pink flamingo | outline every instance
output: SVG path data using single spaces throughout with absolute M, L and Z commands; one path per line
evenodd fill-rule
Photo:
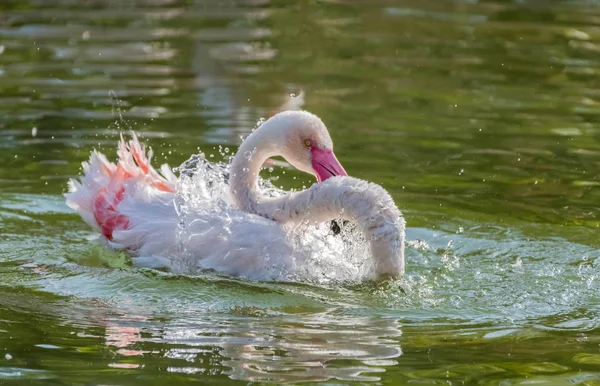
M 151 149 L 147 154 L 135 135 L 127 144 L 122 138 L 118 150 L 119 160 L 117 164 L 109 162 L 103 154 L 93 150 L 89 162 L 83 162 L 84 175 L 79 180 L 71 179 L 66 197 L 68 205 L 79 213 L 84 221 L 100 232 L 111 246 L 127 250 L 144 264 L 143 258 L 151 258 L 174 271 L 201 269 L 212 269 L 224 274 L 269 281 L 300 262 L 286 231 L 290 225 L 304 223 L 312 224 L 335 219 L 345 219 L 356 223 L 369 243 L 372 262 L 365 278 L 372 279 L 402 275 L 404 271 L 404 220 L 390 195 L 378 185 L 349 177 L 333 153 L 333 144 L 325 125 L 317 116 L 304 111 L 286 111 L 277 114 L 262 124 L 242 143 L 229 168 L 227 207 L 222 210 L 191 209 L 184 214 L 177 206 L 178 180 L 167 165 L 162 165 L 159 173 L 150 165 Z M 267 196 L 259 184 L 259 171 L 268 158 L 280 155 L 297 169 L 315 175 L 319 182 L 307 189 L 275 197 Z M 214 200 L 209 193 L 204 193 L 203 200 Z

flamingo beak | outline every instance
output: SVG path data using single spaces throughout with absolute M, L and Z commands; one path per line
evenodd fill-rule
M 315 172 L 318 181 L 320 182 L 324 181 L 333 176 L 346 176 L 348 175 L 336 157 L 332 150 L 318 148 L 316 147 L 311 147 L 312 161 L 312 166 Z

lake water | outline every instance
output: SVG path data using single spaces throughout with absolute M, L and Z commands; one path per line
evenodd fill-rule
M 600 243 L 598 239 L 600 188 L 600 4 L 593 1 L 417 1 L 121 0 L 8 0 L 0 6 L 0 384 L 152 385 L 282 383 L 458 385 L 600 384 Z M 176 166 L 200 150 L 217 159 L 234 152 L 242 136 L 301 91 L 305 109 L 319 115 L 330 128 L 338 157 L 350 175 L 382 184 L 390 192 L 407 219 L 407 274 L 402 280 L 375 284 L 268 283 L 234 279 L 207 273 L 187 277 L 131 267 L 127 256 L 100 248 L 87 225 L 63 203 L 62 192 L 94 147 L 114 158 L 119 131 L 134 129 L 153 147 L 157 162 Z M 285 169 L 273 171 L 287 190 L 314 183 L 309 176 Z

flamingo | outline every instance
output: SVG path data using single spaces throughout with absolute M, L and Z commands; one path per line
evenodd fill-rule
M 162 165 L 158 171 L 151 166 L 152 150 L 145 151 L 134 132 L 127 143 L 122 136 L 118 149 L 119 160 L 115 165 L 97 150 L 92 151 L 89 161 L 83 163 L 83 175 L 78 179 L 70 179 L 66 201 L 111 247 L 128 250 L 139 266 L 162 266 L 175 272 L 213 270 L 221 274 L 259 280 L 280 280 L 283 272 L 289 272 L 304 261 L 289 235 L 290 228 L 301 224 L 315 224 L 337 219 L 347 220 L 355 223 L 369 245 L 370 263 L 364 278 L 370 280 L 401 276 L 404 272 L 405 221 L 389 193 L 379 185 L 348 176 L 333 152 L 333 144 L 325 124 L 317 116 L 305 111 L 283 111 L 268 119 L 243 141 L 230 164 L 220 172 L 226 177 L 210 181 L 207 173 L 196 177 L 196 184 L 189 184 L 190 177 L 181 174 L 179 179 L 167 165 Z M 264 163 L 273 156 L 281 156 L 298 170 L 315 175 L 317 183 L 302 191 L 273 193 L 258 175 Z M 204 161 L 210 169 L 218 169 L 217 165 Z

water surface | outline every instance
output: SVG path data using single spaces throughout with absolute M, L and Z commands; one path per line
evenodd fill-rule
M 600 163 L 600 91 L 600 6 L 594 2 L 488 1 L 309 1 L 296 3 L 264 0 L 218 1 L 145 0 L 116 2 L 112 1 L 31 0 L 2 2 L 0 11 L 0 303 L 0 381 L 9 384 L 221 384 L 257 382 L 327 382 L 331 384 L 600 384 L 600 327 L 598 214 Z M 256 124 L 286 103 L 305 108 L 323 118 L 330 129 L 340 161 L 351 175 L 379 183 L 390 191 L 408 221 L 407 274 L 403 280 L 376 284 L 267 283 L 227 278 L 210 273 L 186 276 L 133 268 L 126 255 L 99 247 L 87 226 L 64 204 L 61 194 L 94 147 L 113 157 L 119 133 L 133 128 L 154 148 L 156 162 L 176 166 L 200 150 L 217 160 L 227 157 Z M 313 184 L 310 176 L 276 167 L 277 184 L 289 189 Z

